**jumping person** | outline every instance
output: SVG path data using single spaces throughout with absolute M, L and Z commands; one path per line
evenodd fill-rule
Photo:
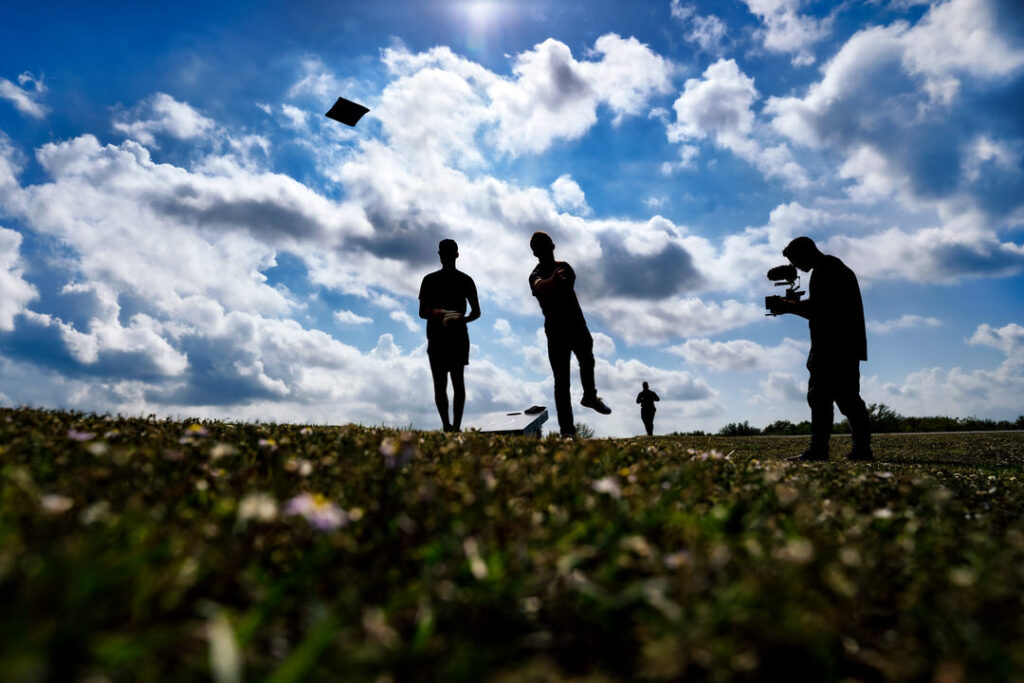
M 427 350 L 433 381 L 434 399 L 445 432 L 460 432 L 465 400 L 464 368 L 469 362 L 470 345 L 467 324 L 481 316 L 475 283 L 471 277 L 455 268 L 455 262 L 459 255 L 456 241 L 444 238 L 439 244 L 438 253 L 443 268 L 425 276 L 422 281 L 419 296 L 419 316 L 426 320 Z M 452 416 L 449 422 L 447 388 L 449 374 L 452 382 Z M 471 312 L 466 315 L 467 301 Z
M 563 437 L 574 438 L 576 433 L 571 403 L 570 384 L 570 362 L 572 353 L 576 355 L 583 389 L 582 405 L 607 416 L 612 411 L 597 394 L 594 377 L 593 341 L 574 290 L 575 273 L 569 264 L 554 259 L 554 244 L 548 233 L 537 231 L 531 237 L 530 246 L 539 263 L 529 276 L 531 291 L 538 301 L 545 319 L 544 328 L 547 339 L 548 353 L 554 379 L 554 395 L 560 431 Z
M 839 258 L 821 253 L 811 238 L 804 236 L 792 240 L 782 253 L 795 266 L 805 272 L 812 271 L 808 299 L 803 301 L 777 300 L 773 312 L 796 314 L 809 320 L 811 344 L 807 365 L 809 376 L 807 400 L 811 410 L 812 435 L 810 447 L 803 453 L 789 459 L 796 461 L 823 461 L 829 458 L 829 443 L 833 421 L 833 402 L 849 420 L 852 436 L 852 449 L 847 458 L 851 460 L 872 460 L 868 414 L 865 404 L 859 394 L 859 363 L 868 359 L 863 304 L 856 276 Z
M 656 411 L 655 402 L 660 401 L 659 395 L 649 389 L 648 382 L 644 381 L 642 385 L 642 390 L 637 396 L 636 403 L 641 405 L 641 418 L 643 422 L 648 436 L 653 435 L 653 424 Z

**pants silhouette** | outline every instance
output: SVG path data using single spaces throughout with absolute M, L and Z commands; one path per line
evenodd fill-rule
M 812 431 L 811 449 L 827 452 L 834 419 L 833 402 L 837 405 L 850 424 L 854 450 L 869 447 L 870 433 L 867 407 L 859 394 L 859 363 L 856 359 L 840 362 L 830 362 L 816 361 L 813 356 L 808 360 L 807 367 L 810 372 L 807 397 L 811 412 Z
M 570 389 L 571 356 L 575 354 L 579 366 L 580 378 L 585 396 L 596 395 L 594 374 L 595 360 L 593 353 L 593 339 L 587 327 L 577 327 L 572 329 L 546 330 L 549 357 L 554 379 L 554 394 L 560 430 L 563 434 L 575 434 L 575 428 Z
M 653 435 L 653 430 L 655 411 L 653 410 L 649 411 L 643 410 L 641 412 L 641 418 L 645 427 L 646 433 L 648 436 Z

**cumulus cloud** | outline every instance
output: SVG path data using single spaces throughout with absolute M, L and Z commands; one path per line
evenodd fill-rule
M 17 110 L 26 115 L 35 118 L 44 118 L 49 110 L 40 100 L 47 89 L 41 76 L 37 77 L 29 72 L 24 72 L 18 76 L 16 84 L 5 78 L 0 78 L 0 99 L 5 99 L 11 102 Z
M 794 374 L 782 372 L 770 372 L 767 378 L 758 383 L 762 393 L 753 399 L 754 403 L 774 404 L 780 402 L 787 402 L 802 403 L 806 401 L 807 389 L 807 382 L 801 380 Z
M 802 0 L 743 0 L 751 12 L 760 18 L 764 26 L 758 33 L 766 50 L 772 52 L 792 55 L 792 63 L 797 66 L 811 65 L 816 60 L 810 49 L 830 33 L 830 19 L 819 19 L 799 13 Z
M 488 87 L 491 113 L 497 121 L 496 144 L 499 149 L 515 155 L 546 150 L 556 139 L 577 140 L 597 121 L 597 106 L 604 103 L 616 114 L 616 120 L 641 113 L 652 95 L 669 92 L 673 65 L 634 38 L 623 38 L 615 34 L 606 34 L 596 40 L 592 53 L 600 59 L 578 61 L 565 44 L 553 39 L 548 39 L 516 57 L 513 67 L 514 79 L 496 79 Z
M 851 195 L 861 200 L 895 196 L 908 205 L 927 202 L 949 216 L 979 210 L 995 222 L 1021 211 L 1024 179 L 1020 171 L 1022 126 L 1016 112 L 1024 69 L 1024 16 L 1011 0 L 952 0 L 932 6 L 915 25 L 900 21 L 887 26 L 875 26 L 856 32 L 823 68 L 821 79 L 809 87 L 803 96 L 771 97 L 765 107 L 774 128 L 795 143 L 816 149 L 837 149 L 844 159 L 840 175 L 849 181 Z
M 790 150 L 785 144 L 766 145 L 759 142 L 755 133 L 755 116 L 752 106 L 759 96 L 752 79 L 742 72 L 734 60 L 719 59 L 705 70 L 701 78 L 691 78 L 686 81 L 683 92 L 673 105 L 677 120 L 666 128 L 671 142 L 684 142 L 691 140 L 711 139 L 718 147 L 728 150 L 754 165 L 768 177 L 778 177 L 794 187 L 806 186 L 809 182 L 805 171 L 792 157 Z
M 578 212 L 586 214 L 591 212 L 590 208 L 587 204 L 585 194 L 570 174 L 563 174 L 552 183 L 551 187 L 552 195 L 556 205 L 561 209 L 568 210 L 574 210 Z
M 884 321 L 870 320 L 866 322 L 867 329 L 878 334 L 887 334 L 899 330 L 937 327 L 941 325 L 941 321 L 934 317 L 926 317 L 914 314 L 904 314 L 898 318 Z
M 752 341 L 739 339 L 721 342 L 712 341 L 706 338 L 688 339 L 684 344 L 667 347 L 667 351 L 682 356 L 688 363 L 718 371 L 726 371 L 783 368 L 799 364 L 806 355 L 809 344 L 787 338 L 776 347 L 766 347 Z
M 704 301 L 694 296 L 643 303 L 633 299 L 613 298 L 604 299 L 594 313 L 608 328 L 631 345 L 652 345 L 683 337 L 712 334 L 741 327 L 764 317 L 760 306 L 729 299 L 721 303 Z
M 834 236 L 827 241 L 828 250 L 845 255 L 843 259 L 860 277 L 872 279 L 901 279 L 922 282 L 954 282 L 966 277 L 994 277 L 1012 275 L 1024 269 L 1024 245 L 1001 241 L 995 233 L 989 229 L 984 218 L 976 214 L 967 214 L 940 226 L 911 231 L 892 228 L 866 236 Z
M 369 317 L 359 315 L 348 310 L 335 311 L 334 316 L 339 323 L 346 325 L 362 325 L 372 323 L 373 319 Z
M 1024 355 L 1024 327 L 1015 323 L 1011 323 L 1001 328 L 994 328 L 987 324 L 980 325 L 969 340 L 970 344 L 987 346 L 1001 350 L 1009 359 Z
M 20 261 L 20 248 L 22 241 L 22 235 L 16 231 L 0 227 L 0 331 L 10 331 L 14 329 L 14 317 L 25 309 L 27 304 L 39 296 L 36 288 L 24 279 L 24 270 Z
M 119 115 L 113 124 L 114 129 L 146 146 L 155 146 L 157 135 L 163 135 L 182 140 L 194 139 L 210 133 L 214 127 L 214 121 L 202 115 L 186 103 L 178 101 L 166 93 L 157 93 L 129 110 Z
M 901 413 L 914 415 L 985 416 L 997 419 L 1012 419 L 1021 414 L 1021 398 L 1024 394 L 1024 327 L 1013 322 L 1001 327 L 982 323 L 967 341 L 971 345 L 986 346 L 1000 350 L 1006 357 L 1000 365 L 993 369 L 980 369 L 969 371 L 956 367 L 950 369 L 939 367 L 926 368 L 910 373 L 900 382 L 886 382 L 874 377 L 867 379 L 865 390 Z
M 727 33 L 727 27 L 721 19 L 714 15 L 702 15 L 697 12 L 696 4 L 684 3 L 679 0 L 672 0 L 670 7 L 670 15 L 687 29 L 683 36 L 689 41 L 696 44 L 705 52 L 713 54 L 719 54 L 724 50 L 723 42 Z

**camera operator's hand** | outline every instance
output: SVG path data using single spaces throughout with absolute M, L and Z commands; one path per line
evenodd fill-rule
M 789 301 L 780 296 L 771 296 L 766 298 L 766 305 L 769 311 L 774 315 L 778 315 L 792 312 L 792 302 Z

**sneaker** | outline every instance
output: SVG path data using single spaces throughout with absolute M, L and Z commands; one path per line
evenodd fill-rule
M 592 409 L 601 414 L 606 415 L 610 414 L 613 411 L 605 404 L 601 398 L 596 395 L 589 397 L 584 397 L 581 401 L 581 405 Z
M 846 459 L 849 461 L 873 461 L 874 459 L 873 453 L 870 448 L 855 448 L 846 455 Z
M 828 454 L 809 449 L 798 455 L 789 457 L 785 459 L 790 462 L 821 462 L 828 461 Z

